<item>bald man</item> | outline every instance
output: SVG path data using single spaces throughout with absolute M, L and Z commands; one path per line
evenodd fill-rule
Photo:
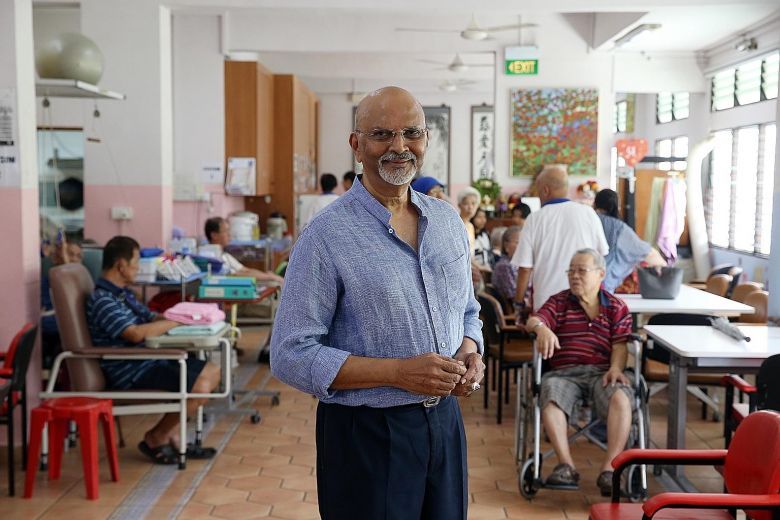
M 271 370 L 280 380 L 319 398 L 316 429 L 319 512 L 324 520 L 361 518 L 406 519 L 466 519 L 468 498 L 465 433 L 456 396 L 468 396 L 479 387 L 483 374 L 481 323 L 471 284 L 469 243 L 461 219 L 449 203 L 419 194 L 408 187 L 423 162 L 427 144 L 427 131 L 422 106 L 407 90 L 389 86 L 370 94 L 359 104 L 348 144 L 365 172 L 355 180 L 352 188 L 312 219 L 299 238 L 291 255 L 271 345 Z
M 520 241 L 512 259 L 512 265 L 518 267 L 518 274 L 515 301 L 516 307 L 525 307 L 524 297 L 531 278 L 533 291 L 533 311 L 538 310 L 552 295 L 569 288 L 566 272 L 572 257 L 580 249 L 592 249 L 605 256 L 609 250 L 600 220 L 593 208 L 568 199 L 568 176 L 564 168 L 559 166 L 548 166 L 537 176 L 536 187 L 542 205 L 541 209 L 530 214 L 526 220 L 520 237 Z

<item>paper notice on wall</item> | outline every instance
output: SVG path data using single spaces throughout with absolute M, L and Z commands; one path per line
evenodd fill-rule
M 18 147 L 18 139 L 16 131 L 15 96 L 15 89 L 11 88 L 2 88 L 0 91 L 0 186 L 19 186 L 20 182 Z
M 249 195 L 254 195 L 256 190 L 256 167 L 254 158 L 228 157 L 225 190 L 228 195 L 238 195 L 242 196 Z

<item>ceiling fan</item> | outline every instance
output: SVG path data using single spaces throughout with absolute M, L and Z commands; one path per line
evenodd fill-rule
M 446 80 L 438 85 L 438 88 L 443 91 L 451 93 L 460 90 L 467 90 L 469 86 L 477 83 L 476 81 L 466 80 Z
M 449 63 L 432 60 L 422 59 L 416 60 L 420 62 L 445 66 L 440 69 L 443 70 L 449 70 L 455 73 L 461 73 L 466 71 L 473 67 L 493 67 L 493 64 L 468 64 L 463 61 L 459 54 L 456 53 L 454 59 Z
M 490 33 L 510 30 L 537 27 L 536 23 L 521 23 L 509 25 L 487 27 L 483 27 L 478 24 L 473 14 L 469 24 L 464 30 L 445 30 L 417 28 L 396 28 L 395 30 L 399 32 L 418 32 L 441 33 L 460 33 L 461 37 L 468 40 L 479 41 L 489 39 L 491 35 Z

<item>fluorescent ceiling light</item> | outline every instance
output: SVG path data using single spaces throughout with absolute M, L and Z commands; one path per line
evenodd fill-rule
M 614 41 L 615 47 L 619 47 L 627 43 L 633 39 L 640 34 L 646 31 L 651 31 L 659 29 L 662 25 L 658 23 L 654 23 L 650 24 L 643 24 L 639 25 L 631 30 L 627 33 Z

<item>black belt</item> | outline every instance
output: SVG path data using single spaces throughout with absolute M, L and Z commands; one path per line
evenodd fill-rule
M 415 407 L 433 408 L 440 404 L 446 397 L 441 397 L 437 396 L 435 397 L 430 397 L 424 400 L 419 402 L 396 406 L 390 409 L 395 409 Z

